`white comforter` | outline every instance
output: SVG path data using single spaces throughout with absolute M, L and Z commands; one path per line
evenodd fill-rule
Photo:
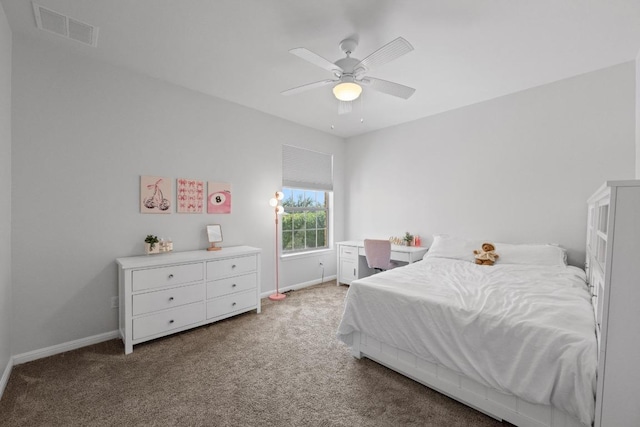
M 594 417 L 594 400 L 597 358 L 594 318 L 583 270 L 573 267 L 558 267 L 498 264 L 493 266 L 479 266 L 469 262 L 440 258 L 428 258 L 419 262 L 354 281 L 348 290 L 343 317 L 338 330 L 338 337 L 348 345 L 352 331 L 359 331 L 432 362 L 438 363 L 463 374 L 483 384 L 515 395 L 529 402 L 554 406 L 567 412 L 589 426 Z

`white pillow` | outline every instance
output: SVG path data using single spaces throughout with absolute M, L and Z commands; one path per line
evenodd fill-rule
M 475 263 L 475 256 L 473 251 L 481 249 L 482 243 L 487 242 L 493 243 L 495 247 L 495 251 L 499 256 L 495 264 L 547 265 L 550 266 L 566 266 L 566 251 L 562 248 L 556 245 L 546 244 L 520 244 L 494 243 L 490 240 L 472 240 L 453 237 L 445 234 L 443 235 L 435 235 L 434 240 L 424 258 L 430 258 L 435 257 L 462 260 Z
M 445 235 L 435 235 L 434 240 L 424 258 L 430 258 L 435 257 L 462 260 L 471 262 L 475 262 L 475 257 L 473 250 L 481 248 L 483 241 L 479 240 L 468 240 Z
M 517 244 L 495 243 L 495 250 L 499 257 L 496 263 L 503 264 L 545 265 L 548 266 L 566 266 L 566 251 L 559 246 L 547 244 Z

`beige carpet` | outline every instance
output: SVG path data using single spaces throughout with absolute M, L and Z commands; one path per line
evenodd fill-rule
M 280 303 L 263 300 L 262 314 L 248 313 L 210 325 L 135 346 L 132 354 L 124 356 L 121 340 L 114 340 L 28 363 L 15 366 L 0 404 L 0 426 L 337 426 L 500 426 L 504 425 L 367 359 L 358 360 L 351 357 L 348 348 L 335 338 L 347 289 L 332 282 L 288 293 L 288 298 Z

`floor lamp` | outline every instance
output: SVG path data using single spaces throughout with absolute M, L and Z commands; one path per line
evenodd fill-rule
M 284 209 L 279 203 L 284 197 L 283 193 L 277 190 L 274 197 L 269 201 L 270 206 L 274 208 L 275 218 L 275 276 L 276 292 L 268 297 L 271 300 L 279 301 L 285 299 L 286 295 L 282 293 L 279 293 L 279 246 L 278 242 L 279 240 L 278 219 L 278 215 L 283 213 Z

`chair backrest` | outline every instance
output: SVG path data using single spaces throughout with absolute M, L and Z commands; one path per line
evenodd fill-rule
M 373 268 L 381 270 L 386 270 L 390 268 L 391 244 L 389 240 L 364 239 L 364 243 L 365 255 L 369 268 Z

